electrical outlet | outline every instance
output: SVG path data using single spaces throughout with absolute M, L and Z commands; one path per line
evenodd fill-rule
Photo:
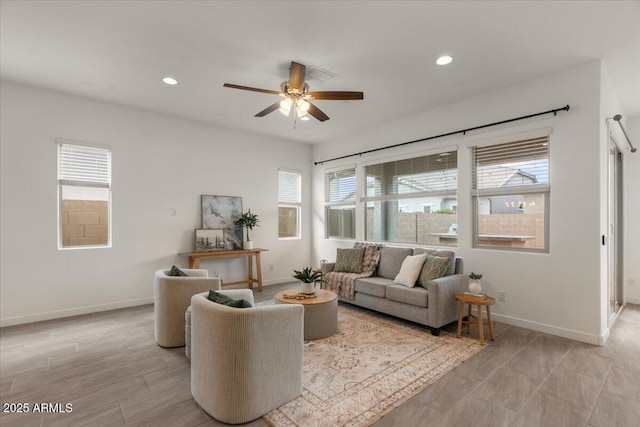
M 216 271 L 213 272 L 213 277 L 217 278 L 219 277 L 219 273 Z
M 177 209 L 175 208 L 171 208 L 171 216 L 177 216 Z
M 630 279 L 629 282 L 629 287 L 636 287 L 640 286 L 640 279 Z
M 498 291 L 498 301 L 505 302 L 506 302 L 506 291 Z
M 272 271 L 270 272 L 274 271 L 274 265 L 269 265 L 269 271 Z

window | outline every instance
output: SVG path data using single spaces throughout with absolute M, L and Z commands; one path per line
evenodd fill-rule
M 300 238 L 301 196 L 301 173 L 292 171 L 279 170 L 278 193 L 278 238 Z
M 110 149 L 63 143 L 58 143 L 59 226 L 59 248 L 110 246 L 111 240 L 110 198 L 111 194 L 111 153 Z
M 486 247 L 548 252 L 549 182 L 549 136 L 522 140 L 473 148 L 473 169 L 474 229 L 474 247 Z
M 343 170 L 325 173 L 325 232 L 327 238 L 332 238 L 355 239 L 355 216 L 356 186 L 355 167 Z
M 365 167 L 366 183 L 366 196 L 362 199 L 365 207 L 365 235 L 367 241 L 399 242 L 435 245 L 457 245 L 457 150 L 430 155 L 373 165 Z

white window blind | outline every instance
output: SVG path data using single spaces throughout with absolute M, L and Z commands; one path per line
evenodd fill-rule
M 278 199 L 279 204 L 296 205 L 301 205 L 301 177 L 300 173 L 281 170 L 279 172 Z
M 451 196 L 457 193 L 457 151 L 451 151 L 432 155 L 367 166 L 365 170 L 367 183 L 366 200 L 382 200 L 396 198 L 400 195 L 408 195 L 412 197 L 443 196 Z
M 549 136 L 523 140 L 474 148 L 473 154 L 474 160 L 473 186 L 475 191 L 487 190 L 493 193 L 500 192 L 500 188 L 513 193 L 514 187 L 523 187 L 521 191 L 530 192 L 548 189 L 549 181 Z
M 346 169 L 334 172 L 329 172 L 325 174 L 325 202 L 328 204 L 354 204 L 356 199 L 356 185 L 355 168 Z
M 60 143 L 58 153 L 58 179 L 61 184 L 78 185 L 107 188 L 109 188 L 111 181 L 111 154 L 109 149 L 75 145 Z

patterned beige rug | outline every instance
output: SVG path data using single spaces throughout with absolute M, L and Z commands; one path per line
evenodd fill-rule
M 304 386 L 302 396 L 265 415 L 265 420 L 275 427 L 368 426 L 482 349 L 475 339 L 463 338 L 459 339 L 443 331 L 439 337 L 432 336 L 429 330 L 406 322 L 340 303 L 338 313 L 338 333 L 331 337 L 305 343 L 304 352 Z

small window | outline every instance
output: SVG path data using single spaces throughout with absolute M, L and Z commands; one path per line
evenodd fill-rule
M 549 197 L 550 190 L 549 177 L 549 136 L 473 148 L 474 168 L 473 177 L 474 221 L 474 247 L 486 247 L 517 250 L 548 252 L 548 239 Z
M 96 247 L 109 247 L 111 243 L 111 210 L 110 206 L 111 190 L 111 149 L 64 143 L 58 143 L 58 181 L 59 203 L 59 248 Z
M 325 174 L 325 237 L 330 238 L 355 239 L 355 217 L 356 185 L 355 168 L 350 168 L 341 171 L 329 172 Z
M 279 173 L 278 196 L 278 238 L 300 238 L 301 232 L 300 220 L 301 214 L 301 176 L 300 172 L 280 170 Z

